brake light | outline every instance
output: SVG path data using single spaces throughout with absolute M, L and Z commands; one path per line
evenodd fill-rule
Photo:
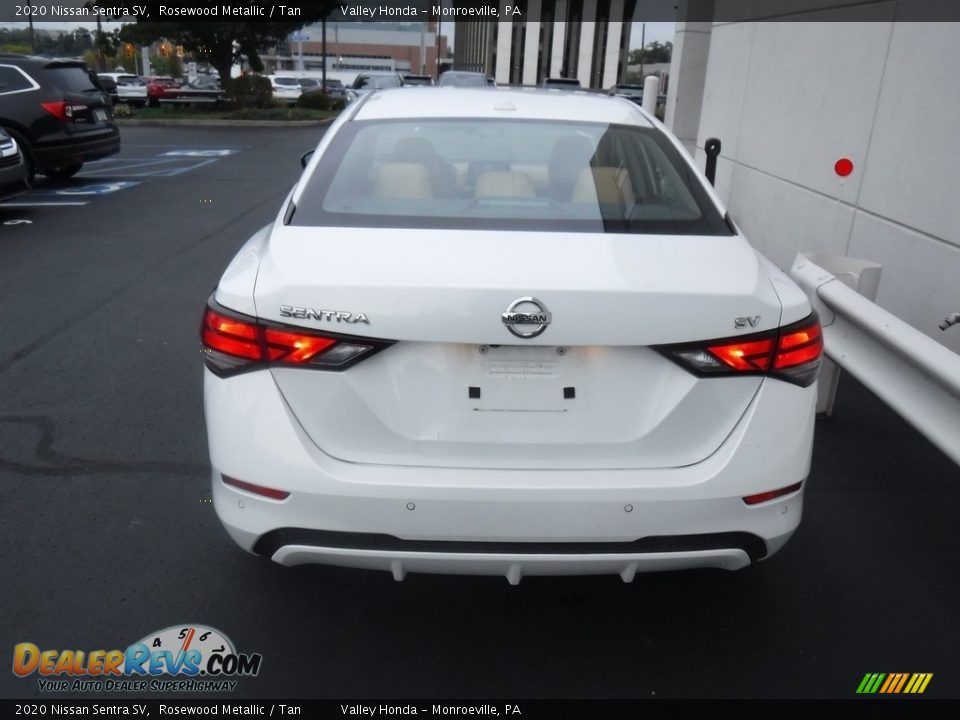
M 72 120 L 75 112 L 87 109 L 85 105 L 72 105 L 66 101 L 57 101 L 55 102 L 42 102 L 41 107 L 46 111 L 64 122 Z
M 41 107 L 50 114 L 65 122 L 72 118 L 72 107 L 65 101 L 58 101 L 56 102 L 45 102 L 41 103 Z
M 816 378 L 822 357 L 823 349 L 822 332 L 815 312 L 798 323 L 761 333 L 702 343 L 662 346 L 655 348 L 697 375 L 761 374 L 773 376 L 804 387 L 811 385 Z
M 318 333 L 296 327 L 277 324 L 226 310 L 211 300 L 205 312 L 201 329 L 201 339 L 207 367 L 220 377 L 269 365 L 305 367 L 333 370 L 342 370 L 390 345 L 391 341 L 328 333 Z

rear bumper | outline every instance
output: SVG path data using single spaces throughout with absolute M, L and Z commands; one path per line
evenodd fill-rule
M 314 562 L 391 571 L 399 580 L 408 572 L 503 575 L 515 583 L 524 575 L 617 574 L 629 581 L 635 572 L 703 567 L 737 569 L 777 552 L 796 529 L 802 516 L 803 489 L 770 502 L 747 506 L 742 497 L 797 483 L 807 477 L 812 445 L 815 387 L 803 388 L 767 380 L 734 430 L 717 451 L 703 462 L 684 467 L 649 470 L 506 470 L 395 466 L 349 463 L 329 457 L 309 440 L 289 411 L 268 372 L 255 372 L 221 380 L 205 369 L 205 406 L 213 474 L 213 500 L 218 515 L 232 538 L 245 549 L 288 565 Z M 225 484 L 220 475 L 291 492 L 283 501 L 267 499 Z
M 111 131 L 97 133 L 73 135 L 69 139 L 33 146 L 33 152 L 40 170 L 91 161 L 115 154 L 120 151 L 120 134 L 118 129 L 114 127 Z

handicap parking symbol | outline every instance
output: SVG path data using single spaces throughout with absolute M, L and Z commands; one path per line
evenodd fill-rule
M 179 149 L 160 154 L 163 156 L 194 157 L 208 158 L 209 157 L 224 157 L 233 154 L 236 150 L 228 149 Z
M 130 181 L 115 181 L 117 182 L 100 183 L 81 185 L 73 187 L 58 189 L 54 191 L 56 195 L 75 196 L 106 195 L 139 184 L 138 182 Z

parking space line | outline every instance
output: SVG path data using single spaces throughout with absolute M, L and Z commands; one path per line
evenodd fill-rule
M 55 201 L 50 202 L 10 202 L 0 203 L 0 209 L 4 208 L 23 207 L 65 206 L 83 206 L 89 204 L 89 201 L 73 201 L 69 202 Z
M 172 161 L 168 159 L 146 159 L 131 158 L 124 161 L 116 160 L 116 164 L 90 171 L 78 173 L 77 177 L 83 177 L 107 172 L 122 171 L 158 164 L 168 164 Z M 133 164 L 125 165 L 119 165 L 120 162 L 133 162 Z

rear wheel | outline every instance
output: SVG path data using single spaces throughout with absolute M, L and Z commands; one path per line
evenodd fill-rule
M 36 163 L 33 157 L 29 146 L 24 137 L 18 132 L 5 128 L 5 130 L 16 142 L 19 148 L 26 167 L 26 179 L 29 185 L 33 185 L 37 171 L 36 167 Z
M 76 164 L 65 165 L 47 169 L 43 173 L 50 179 L 56 181 L 66 180 L 74 176 L 82 167 L 83 163 L 74 163 Z

